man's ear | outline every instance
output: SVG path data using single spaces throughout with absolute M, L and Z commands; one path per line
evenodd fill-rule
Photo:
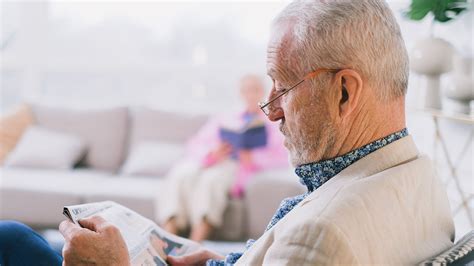
M 340 71 L 336 75 L 336 79 L 339 81 L 337 86 L 339 102 L 339 116 L 342 120 L 351 114 L 355 110 L 360 99 L 363 86 L 363 82 L 361 77 L 356 71 L 349 69 L 345 69 Z

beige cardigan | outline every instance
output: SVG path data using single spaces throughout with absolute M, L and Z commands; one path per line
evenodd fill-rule
M 377 264 L 409 265 L 417 263 L 450 247 L 454 238 L 454 229 L 449 204 L 444 186 L 437 177 L 431 161 L 426 156 L 420 156 L 411 136 L 407 136 L 368 155 L 345 169 L 311 194 L 299 204 L 270 230 L 264 233 L 244 255 L 238 260 L 237 265 L 294 265 Z

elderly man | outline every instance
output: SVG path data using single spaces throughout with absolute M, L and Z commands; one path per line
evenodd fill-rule
M 347 0 L 319 1 L 294 1 L 276 18 L 268 48 L 268 72 L 274 83 L 268 102 L 261 106 L 272 121 L 279 121 L 296 173 L 309 190 L 305 194 L 284 200 L 261 237 L 256 241 L 250 241 L 244 253 L 232 253 L 224 258 L 205 249 L 183 257 L 169 257 L 171 265 L 197 265 L 207 263 L 213 265 L 233 264 L 246 265 L 393 264 L 399 265 L 414 264 L 447 248 L 452 244 L 454 230 L 446 193 L 436 175 L 429 159 L 419 154 L 405 127 L 404 96 L 406 92 L 408 75 L 408 60 L 399 28 L 387 4 L 380 0 L 351 1 Z M 127 265 L 128 257 L 119 233 L 100 219 L 92 218 L 82 222 L 83 229 L 66 221 L 60 227 L 67 240 L 63 253 L 66 265 L 84 262 L 94 262 L 100 265 Z

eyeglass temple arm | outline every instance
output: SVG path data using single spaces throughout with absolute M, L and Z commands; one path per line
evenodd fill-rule
M 339 71 L 339 69 L 332 69 L 323 68 L 319 69 L 306 75 L 304 78 L 304 80 L 310 79 L 315 77 L 321 73 L 326 72 L 332 72 L 334 73 Z
M 338 69 L 333 69 L 321 68 L 323 69 L 319 69 L 306 75 L 303 80 L 302 80 L 290 88 L 282 92 L 268 101 L 269 102 L 262 103 L 264 104 L 259 103 L 259 107 L 262 108 L 264 108 L 276 100 L 282 95 L 289 92 L 291 90 L 296 87 L 303 82 L 309 79 L 313 78 L 323 72 L 337 72 L 340 70 Z
M 291 87 L 292 88 L 287 89 L 284 91 L 280 93 L 271 99 L 267 102 L 262 105 L 258 105 L 261 107 L 259 108 L 264 108 L 276 100 L 282 95 L 287 93 L 296 87 L 300 84 L 303 83 L 306 79 L 306 78 L 300 81 L 296 84 Z

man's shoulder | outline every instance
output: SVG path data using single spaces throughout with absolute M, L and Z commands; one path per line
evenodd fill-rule
M 430 191 L 433 185 L 438 187 L 442 186 L 441 182 L 437 179 L 436 173 L 429 158 L 425 156 L 420 156 L 412 160 L 398 164 L 384 170 L 368 176 L 351 176 L 351 173 L 344 173 L 345 177 L 340 176 L 336 176 L 321 187 L 308 196 L 307 202 L 303 202 L 305 212 L 309 217 L 314 210 L 320 215 L 334 215 L 330 213 L 335 210 L 348 208 L 358 210 L 365 207 L 371 203 L 384 203 L 388 195 L 397 194 L 398 196 L 419 193 L 425 189 Z
M 375 214 L 389 212 L 393 213 L 400 209 L 407 209 L 417 205 L 417 201 L 428 200 L 434 196 L 444 200 L 446 195 L 442 184 L 438 178 L 430 160 L 425 156 L 420 156 L 413 160 L 399 164 L 372 175 L 353 179 L 349 181 L 338 190 L 321 213 L 320 216 L 337 224 L 346 219 L 341 219 L 341 217 L 348 217 L 375 220 L 377 215 L 366 216 L 367 212 Z M 315 208 L 319 203 L 317 199 L 307 204 L 309 209 Z M 321 193 L 320 198 L 326 196 Z
M 408 161 L 402 161 L 372 175 L 356 176 L 348 174 L 336 176 L 307 197 L 259 240 L 253 252 L 265 252 L 271 245 L 279 246 L 278 250 L 286 255 L 292 247 L 299 250 L 307 248 L 309 256 L 314 253 L 316 257 L 339 258 L 342 254 L 361 263 L 381 263 L 392 260 L 394 264 L 413 264 L 441 250 L 449 243 L 453 228 L 447 198 L 443 187 L 436 177 L 429 159 L 421 155 Z M 423 251 L 419 251 L 420 247 L 424 247 Z M 426 247 L 427 242 L 433 243 Z M 269 256 L 276 256 L 273 252 Z
M 327 227 L 331 225 L 329 229 L 351 234 L 355 231 L 366 226 L 368 230 L 378 228 L 387 228 L 398 229 L 404 223 L 410 222 L 410 218 L 421 215 L 426 212 L 427 217 L 433 214 L 433 208 L 424 208 L 433 204 L 444 203 L 437 207 L 441 213 L 448 211 L 446 194 L 441 182 L 438 179 L 429 159 L 421 156 L 413 160 L 397 165 L 370 176 L 349 178 L 342 182 L 335 182 L 326 184 L 314 192 L 315 196 L 310 194 L 309 199 L 291 213 L 292 218 L 287 221 L 297 227 Z M 384 219 L 390 219 L 389 224 Z
M 301 207 L 299 218 L 299 226 L 319 228 L 329 234 L 343 236 L 347 243 L 360 258 L 363 262 L 375 254 L 370 254 L 370 250 L 378 249 L 387 250 L 377 254 L 376 261 L 385 257 L 401 258 L 397 250 L 402 250 L 411 256 L 406 260 L 412 262 L 422 258 L 425 254 L 409 254 L 409 250 L 435 238 L 449 240 L 453 227 L 449 208 L 449 204 L 444 187 L 438 179 L 429 159 L 421 155 L 414 160 L 394 166 L 376 174 L 358 179 L 356 178 L 338 190 L 327 203 L 325 207 L 318 206 L 324 198 L 323 194 Z M 427 235 L 420 233 L 424 231 Z

